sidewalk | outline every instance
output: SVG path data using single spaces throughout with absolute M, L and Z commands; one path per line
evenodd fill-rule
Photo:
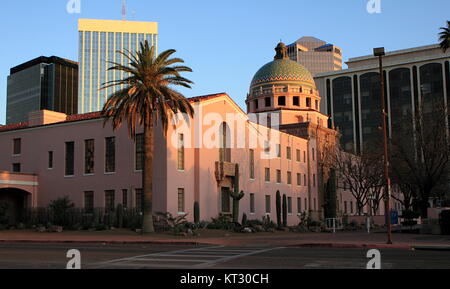
M 128 230 L 104 231 L 100 232 L 78 231 L 68 231 L 61 233 L 40 233 L 28 230 L 16 230 L 14 231 L 0 231 L 0 242 L 12 243 L 16 242 L 53 243 L 91 243 L 114 244 L 157 244 L 180 245 L 209 245 L 242 246 L 308 247 L 339 248 L 381 248 L 410 249 L 414 247 L 426 249 L 441 249 L 450 250 L 450 236 L 432 235 L 423 235 L 394 233 L 392 236 L 394 245 L 386 245 L 386 234 L 380 233 L 350 232 L 324 233 L 296 233 L 286 232 L 266 233 L 246 234 L 215 230 L 199 230 L 200 236 L 192 237 L 175 236 L 168 234 L 160 234 L 140 235 Z

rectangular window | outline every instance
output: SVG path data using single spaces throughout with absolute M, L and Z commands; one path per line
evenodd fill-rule
M 264 151 L 266 155 L 269 155 L 270 153 L 270 145 L 269 141 L 264 141 Z
M 307 186 L 308 185 L 307 180 L 307 176 L 308 175 L 304 174 L 304 186 Z
M 344 201 L 344 212 L 346 215 L 348 211 L 347 206 L 347 201 Z
M 114 173 L 115 171 L 115 137 L 109 137 L 105 138 L 105 173 Z
M 185 193 L 184 188 L 179 188 L 178 191 L 178 213 L 184 213 L 185 211 Z
M 314 162 L 315 160 L 315 150 L 316 149 L 312 148 L 312 158 Z
M 21 139 L 19 138 L 17 138 L 13 140 L 13 155 L 20 155 L 21 153 Z
M 230 213 L 231 211 L 230 194 L 230 189 L 223 186 L 221 194 L 222 212 L 225 213 Z
M 136 134 L 135 139 L 135 170 L 138 171 L 142 171 L 144 166 L 144 135 L 142 134 Z
M 265 212 L 269 214 L 270 212 L 271 214 L 271 197 L 270 195 L 266 195 L 265 198 Z
M 127 189 L 123 189 L 122 192 L 122 205 L 124 209 L 128 208 L 128 191 Z
M 266 107 L 270 107 L 271 105 L 271 98 L 270 97 L 266 97 L 265 100 L 265 105 Z
M 184 134 L 178 134 L 178 170 L 183 171 L 184 171 L 185 167 L 185 153 L 184 138 Z
M 289 170 L 287 173 L 287 184 L 290 185 L 292 184 L 292 174 Z
M 308 162 L 307 161 L 306 155 L 306 151 L 303 152 L 304 156 L 304 163 Z
M 265 182 L 270 182 L 270 168 L 265 168 Z
M 53 151 L 49 151 L 48 154 L 48 169 L 53 169 Z
M 301 186 L 301 174 L 299 173 L 297 173 L 297 186 Z
M 143 212 L 144 204 L 144 199 L 143 190 L 141 189 L 136 189 L 135 192 L 135 207 L 139 212 Z
M 250 195 L 250 213 L 255 213 L 255 195 L 256 194 L 252 193 Z
M 113 211 L 115 207 L 115 191 L 113 190 L 106 190 L 105 193 L 105 210 L 108 211 Z
M 84 193 L 84 204 L 85 212 L 88 213 L 92 213 L 94 209 L 94 192 L 92 191 L 87 191 L 85 192 Z
M 255 100 L 254 101 L 254 108 L 256 111 L 259 107 L 259 100 L 257 99 Z
M 250 149 L 249 153 L 250 161 L 249 159 L 250 163 L 250 179 L 255 179 L 254 161 L 254 150 L 252 149 Z
M 276 147 L 277 157 L 280 158 L 281 158 L 281 144 L 277 144 Z
M 84 173 L 87 174 L 93 174 L 94 172 L 94 158 L 95 144 L 93 139 L 88 139 L 90 140 L 85 140 L 85 164 Z
M 301 200 L 302 202 L 301 198 L 297 198 L 297 213 L 302 213 L 302 204 Z
M 299 162 L 301 161 L 301 151 L 297 149 L 296 152 L 296 161 Z
M 291 147 L 287 147 L 286 154 L 287 154 L 286 158 L 289 160 L 291 160 Z
M 287 210 L 288 214 L 292 214 L 292 197 L 288 197 L 287 200 L 287 206 L 288 206 Z
M 293 105 L 296 106 L 300 106 L 300 101 L 298 96 L 294 96 L 293 99 Z
M 278 105 L 281 106 L 286 106 L 286 97 L 284 96 L 279 96 L 278 99 Z
M 311 105 L 311 98 L 306 98 L 306 107 L 309 107 L 310 109 Z
M 65 145 L 65 154 L 66 152 L 65 159 L 65 175 L 68 176 L 73 176 L 74 174 L 74 142 L 66 142 Z
M 316 174 L 313 174 L 313 185 L 315 188 L 316 184 Z
M 281 179 L 281 170 L 277 170 L 277 183 L 280 184 L 282 180 Z
M 350 201 L 350 213 L 353 214 L 353 203 L 354 202 Z
M 21 164 L 19 163 L 14 163 L 12 166 L 12 172 L 15 173 L 20 173 L 21 171 Z

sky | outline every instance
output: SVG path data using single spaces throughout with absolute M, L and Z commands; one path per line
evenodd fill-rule
M 273 59 L 275 46 L 281 40 L 288 45 L 303 36 L 313 36 L 341 47 L 344 59 L 371 54 L 373 47 L 383 46 L 389 51 L 437 43 L 439 29 L 449 20 L 450 0 L 371 0 L 381 2 L 381 13 L 369 13 L 367 9 L 368 0 L 229 0 L 225 1 L 209 0 L 178 0 L 164 1 L 142 0 L 127 0 L 127 20 L 159 22 L 159 50 L 177 49 L 175 56 L 182 58 L 195 72 L 184 75 L 196 83 L 191 90 L 179 90 L 187 97 L 224 92 L 228 93 L 241 107 L 245 107 L 245 100 L 252 77 L 260 67 Z M 0 2 L 2 14 L 0 21 L 2 37 L 0 44 L 0 124 L 5 124 L 7 81 L 10 68 L 40 56 L 57 56 L 78 61 L 78 42 L 77 23 L 80 18 L 122 20 L 121 0 L 80 0 L 82 13 L 68 13 L 66 7 L 68 0 L 15 0 Z

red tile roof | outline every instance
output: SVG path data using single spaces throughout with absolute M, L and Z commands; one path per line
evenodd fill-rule
M 74 122 L 102 118 L 101 112 L 99 110 L 98 112 L 94 112 L 82 114 L 68 115 L 65 121 L 60 122 L 58 123 L 67 122 Z M 20 123 L 9 125 L 3 125 L 5 126 L 0 125 L 0 132 L 11 131 L 23 129 L 30 127 L 27 121 L 24 123 Z M 227 95 L 226 93 L 219 93 L 215 94 L 193 97 L 187 99 L 192 103 L 204 101 Z M 53 124 L 48 124 L 49 126 Z

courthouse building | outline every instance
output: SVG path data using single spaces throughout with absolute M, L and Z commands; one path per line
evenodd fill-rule
M 195 201 L 200 204 L 200 219 L 207 220 L 220 214 L 231 214 L 232 207 L 230 193 L 233 188 L 233 179 L 239 171 L 240 189 L 246 193 L 240 204 L 240 214 L 246 213 L 249 219 L 260 219 L 267 214 L 276 219 L 276 191 L 287 197 L 288 225 L 296 225 L 299 221 L 298 214 L 306 212 L 316 219 L 322 218 L 324 199 L 323 184 L 325 180 L 321 160 L 321 150 L 327 144 L 335 144 L 337 133 L 328 127 L 328 116 L 319 111 L 321 100 L 312 76 L 304 67 L 288 59 L 286 47 L 280 43 L 274 60 L 265 65 L 255 74 L 247 97 L 247 114 L 225 93 L 189 98 L 195 110 L 195 116 L 187 121 L 182 117 L 172 121 L 165 139 L 160 127 L 156 127 L 154 159 L 154 211 L 189 214 L 188 218 L 192 221 Z M 31 113 L 28 122 L 12 125 L 0 126 L 0 172 L 0 200 L 6 200 L 13 204 L 14 213 L 18 219 L 24 207 L 43 207 L 59 197 L 68 196 L 77 207 L 91 209 L 95 207 L 112 208 L 120 203 L 127 207 L 141 208 L 142 202 L 142 187 L 143 149 L 142 128 L 134 141 L 128 136 L 126 125 L 114 132 L 109 122 L 103 127 L 104 120 L 99 112 L 75 115 L 69 115 L 45 110 Z M 337 197 L 341 209 L 346 204 L 355 203 L 349 194 L 342 194 Z

